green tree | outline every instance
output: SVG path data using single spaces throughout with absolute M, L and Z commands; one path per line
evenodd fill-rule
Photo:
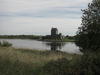
M 92 2 L 88 4 L 88 8 L 84 10 L 82 10 L 83 14 L 82 16 L 82 20 L 81 27 L 79 27 L 79 29 L 77 33 L 76 40 L 76 44 L 80 46 L 80 48 L 87 49 L 94 49 L 92 50 L 100 49 L 100 0 L 93 0 Z

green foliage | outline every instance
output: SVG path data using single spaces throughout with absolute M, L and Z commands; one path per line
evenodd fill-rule
M 100 48 L 100 0 L 93 0 L 92 3 L 89 3 L 88 8 L 84 10 L 82 10 L 83 12 L 82 20 L 82 24 L 81 25 L 83 26 L 79 27 L 79 28 L 76 38 L 77 43 L 76 41 L 77 45 L 79 45 L 81 48 L 86 49 L 94 49 L 95 50 Z
M 62 40 L 65 42 L 75 42 L 75 39 L 73 38 L 67 38 L 67 37 Z
M 88 52 L 83 55 L 78 63 L 80 67 L 81 70 L 80 71 L 81 74 L 84 75 L 100 75 L 100 57 L 99 59 L 100 55 L 99 51 L 93 52 L 89 52 L 91 51 Z
M 0 42 L 0 46 L 3 47 L 8 47 L 12 46 L 12 44 L 6 41 L 2 41 L 4 42 Z
M 0 41 L 0 45 L 1 47 L 1 43 Z

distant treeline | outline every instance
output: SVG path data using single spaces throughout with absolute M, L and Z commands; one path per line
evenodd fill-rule
M 0 35 L 0 39 L 32 39 L 39 40 L 43 40 L 43 37 L 45 36 L 39 35 Z M 67 36 L 69 35 L 65 36 L 64 37 L 63 41 L 75 41 L 75 36 Z M 50 39 L 49 40 L 50 42 Z
M 33 35 L 0 35 L 0 38 L 7 39 L 39 39 L 43 36 Z

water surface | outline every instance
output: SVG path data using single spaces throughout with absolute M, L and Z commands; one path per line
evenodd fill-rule
M 43 50 L 49 50 L 54 51 L 52 50 L 57 50 L 69 53 L 81 54 L 81 53 L 78 46 L 75 46 L 77 45 L 73 42 L 47 42 L 34 40 L 22 39 L 0 39 L 0 41 L 7 41 L 13 44 L 13 47 L 18 48 L 26 48 L 30 49 Z

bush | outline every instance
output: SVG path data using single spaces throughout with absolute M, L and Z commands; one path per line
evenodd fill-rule
M 4 42 L 0 42 L 0 46 L 3 47 L 8 47 L 12 46 L 12 44 L 6 41 L 2 41 Z
M 0 45 L 1 47 L 1 43 L 0 41 Z
M 83 55 L 78 63 L 80 67 L 81 70 L 80 71 L 81 74 L 84 75 L 100 75 L 100 60 L 99 56 L 100 58 L 100 53 L 98 52 L 88 52 Z

